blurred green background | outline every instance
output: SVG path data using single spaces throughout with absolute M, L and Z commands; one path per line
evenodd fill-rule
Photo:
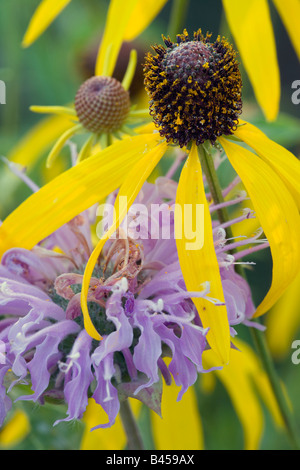
M 100 41 L 108 5 L 108 0 L 73 0 L 43 35 L 29 49 L 22 49 L 21 42 L 29 21 L 39 1 L 35 0 L 0 0 L 0 77 L 6 84 L 6 105 L 0 105 L 0 156 L 7 156 L 26 133 L 44 117 L 28 111 L 30 105 L 64 105 L 73 101 L 76 92 L 83 80 L 92 75 L 96 49 Z M 270 3 L 275 34 L 281 75 L 282 91 L 279 117 L 275 123 L 266 123 L 255 102 L 251 86 L 242 66 L 244 107 L 245 117 L 266 132 L 269 137 L 293 151 L 296 155 L 300 156 L 300 136 L 299 129 L 300 107 L 291 103 L 291 83 L 300 78 L 299 63 L 286 32 L 276 12 Z M 204 429 L 206 449 L 243 449 L 242 429 L 229 398 L 222 385 L 218 381 L 215 389 L 211 395 L 199 394 L 198 401 Z M 51 423 L 65 415 L 64 407 L 48 404 L 43 407 L 25 402 L 22 407 L 28 414 L 31 425 L 31 433 L 14 449 L 77 449 L 84 429 L 82 423 L 63 423 L 54 428 Z M 190 32 L 201 27 L 203 31 L 211 31 L 214 36 L 220 33 L 231 39 L 220 0 L 190 0 L 185 25 Z M 8 213 L 30 194 L 30 190 L 13 175 L 7 184 L 1 176 L 6 170 L 4 163 L 0 162 L 0 218 L 4 218 Z M 291 352 L 287 351 L 286 357 L 275 363 L 279 374 L 288 389 L 300 430 L 300 367 L 291 363 Z M 145 52 L 150 49 L 150 44 L 161 41 L 161 33 L 167 35 L 172 4 L 170 0 L 151 26 L 143 33 L 135 46 L 139 47 L 141 60 Z M 254 275 L 249 271 L 249 279 L 257 299 L 261 298 L 266 288 L 266 280 L 270 281 L 270 258 L 267 254 L 257 256 L 257 268 Z M 269 414 L 265 409 L 265 429 L 261 449 L 283 449 L 290 447 L 284 434 L 274 428 Z M 30 172 L 30 176 L 40 185 L 45 182 L 45 154 Z M 142 86 L 140 64 L 137 81 L 131 91 L 134 102 Z M 124 47 L 117 72 L 123 73 L 128 55 L 128 48 Z M 242 326 L 237 332 L 252 345 L 251 335 Z M 146 411 L 142 414 L 143 425 L 146 429 L 148 420 Z M 149 448 L 152 441 L 145 430 Z M 70 164 L 66 157 L 62 164 L 66 167 Z M 300 336 L 300 330 L 295 332 L 295 339 Z

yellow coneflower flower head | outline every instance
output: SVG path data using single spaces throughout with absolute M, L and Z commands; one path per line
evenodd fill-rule
M 231 135 L 237 128 L 238 118 L 242 108 L 242 101 L 241 96 L 242 82 L 235 51 L 227 41 L 219 36 L 214 42 L 210 42 L 211 34 L 203 35 L 200 28 L 190 39 L 186 30 L 181 34 L 177 35 L 177 42 L 173 43 L 170 38 L 163 37 L 166 48 L 161 45 L 152 46 L 157 55 L 147 54 L 145 65 L 145 84 L 150 100 L 150 112 L 161 136 L 181 147 L 186 146 L 193 140 L 198 146 L 208 140 L 213 144 L 220 135 Z

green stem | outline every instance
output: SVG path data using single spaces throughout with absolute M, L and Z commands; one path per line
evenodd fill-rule
M 216 171 L 214 164 L 213 158 L 210 152 L 205 144 L 201 145 L 203 146 L 198 146 L 198 153 L 211 195 L 212 198 L 215 204 L 219 204 L 224 202 L 224 200 Z M 221 208 L 216 211 L 217 213 L 218 219 L 221 224 L 229 221 L 229 216 L 226 208 Z M 232 232 L 231 227 L 226 228 L 227 238 L 232 238 Z
M 168 35 L 169 33 L 170 37 L 174 39 L 176 35 L 182 33 L 186 19 L 188 8 L 189 0 L 173 0 L 173 4 L 170 19 L 168 30 Z
M 300 447 L 297 430 L 291 413 L 278 376 L 264 335 L 262 331 L 252 328 L 251 331 L 253 335 L 256 347 L 265 371 L 269 379 L 276 400 L 284 421 L 287 433 L 290 439 L 291 445 L 299 451 Z M 202 166 L 214 203 L 218 204 L 224 201 L 220 185 L 215 168 L 213 158 L 207 145 L 205 144 L 198 147 L 198 152 Z M 229 220 L 228 214 L 226 208 L 217 211 L 218 218 L 221 224 Z M 245 278 L 244 270 L 241 268 L 238 272 Z M 230 227 L 227 231 L 227 236 L 232 236 Z M 239 264 L 236 268 L 240 268 Z
M 128 400 L 120 401 L 120 415 L 124 430 L 126 434 L 128 446 L 128 450 L 143 450 L 144 446 L 142 440 L 138 426 L 129 404 Z

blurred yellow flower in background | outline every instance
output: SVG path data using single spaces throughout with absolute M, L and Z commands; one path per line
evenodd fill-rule
M 267 328 L 266 333 L 266 337 L 273 357 L 279 360 L 285 358 L 293 352 L 291 348 L 293 341 L 299 339 L 300 321 L 300 275 L 298 275 L 282 297 L 278 301 L 272 308 L 267 318 L 266 324 Z
M 0 431 L 0 449 L 9 449 L 15 446 L 21 442 L 30 432 L 31 428 L 29 418 L 23 410 L 17 409 L 14 411 L 5 425 Z

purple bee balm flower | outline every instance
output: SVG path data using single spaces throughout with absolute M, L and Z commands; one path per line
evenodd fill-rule
M 17 398 L 42 403 L 46 397 L 64 399 L 68 406 L 66 421 L 82 418 L 90 396 L 105 409 L 109 420 L 96 427 L 107 427 L 113 425 L 120 408 L 119 397 L 135 396 L 160 414 L 159 405 L 150 398 L 160 389 L 163 378 L 167 386 L 173 379 L 180 388 L 178 399 L 195 383 L 198 373 L 204 372 L 202 364 L 202 352 L 209 347 L 206 339 L 207 329 L 203 328 L 191 298 L 204 297 L 211 302 L 218 303 L 218 299 L 209 298 L 209 282 L 198 292 L 187 292 L 178 260 L 174 236 L 174 204 L 177 184 L 169 178 L 158 178 L 155 184 L 145 183 L 137 201 L 139 214 L 132 207 L 117 234 L 106 245 L 91 280 L 88 298 L 91 319 L 103 339 L 99 341 L 92 339 L 84 329 L 80 303 L 80 295 L 84 269 L 92 250 L 91 225 L 95 221 L 96 208 L 86 211 L 55 232 L 31 251 L 15 247 L 5 253 L 0 266 L 0 342 L 5 352 L 0 363 L 0 425 L 11 405 L 9 391 L 19 383 L 29 383 L 33 393 Z M 218 258 L 232 336 L 236 334 L 233 327 L 240 323 L 253 325 L 250 321 L 255 309 L 247 282 L 235 272 L 236 257 L 227 253 L 233 245 L 227 245 L 224 228 L 216 223 L 214 227 L 215 247 Z M 249 241 L 263 248 L 267 244 L 257 236 Z M 248 212 L 230 223 L 253 216 Z M 8 370 L 13 377 L 8 387 L 6 378 Z M 247 245 L 243 239 L 234 243 L 238 246 Z M 164 357 L 170 357 L 170 362 L 165 362 Z M 238 200 L 246 199 L 243 194 Z M 238 256 L 244 256 L 240 250 Z

